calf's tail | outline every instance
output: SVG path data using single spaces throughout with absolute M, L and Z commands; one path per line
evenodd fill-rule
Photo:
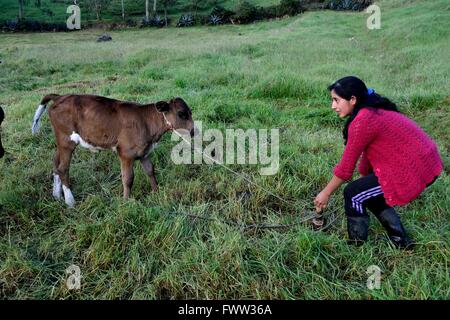
M 47 95 L 42 99 L 40 104 L 37 109 L 34 116 L 32 126 L 32 134 L 35 135 L 39 130 L 40 124 L 40 120 L 47 107 L 47 104 L 51 101 L 53 101 L 59 97 L 59 95 L 54 94 L 50 94 L 48 95 Z

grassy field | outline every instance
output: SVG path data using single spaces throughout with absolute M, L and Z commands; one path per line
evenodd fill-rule
M 200 27 L 191 29 L 133 30 L 112 32 L 113 42 L 96 43 L 96 31 L 37 34 L 0 34 L 0 102 L 7 114 L 2 127 L 3 144 L 8 153 L 0 162 L 0 297 L 15 299 L 88 299 L 92 298 L 149 299 L 196 298 L 219 299 L 448 299 L 450 295 L 449 261 L 450 255 L 449 171 L 450 65 L 450 13 L 447 0 L 378 1 L 382 14 L 381 30 L 367 30 L 365 13 L 313 12 L 292 18 L 243 26 Z M 258 166 L 230 166 L 274 193 L 292 202 L 287 205 L 216 165 L 174 165 L 169 156 L 174 143 L 166 136 L 152 155 L 160 187 L 160 192 L 151 194 L 149 182 L 142 169 L 136 165 L 132 200 L 123 201 L 119 161 L 112 152 L 93 154 L 79 147 L 72 161 L 71 174 L 76 206 L 73 210 L 52 199 L 52 162 L 55 144 L 48 116 L 44 115 L 41 132 L 33 138 L 30 128 L 34 112 L 42 97 L 49 93 L 91 93 L 145 103 L 181 95 L 189 104 L 196 120 L 203 120 L 203 128 L 280 128 L 280 172 L 273 176 L 259 176 Z M 413 252 L 398 251 L 380 239 L 384 230 L 372 216 L 370 240 L 361 247 L 347 246 L 342 192 L 336 194 L 330 210 L 338 210 L 338 218 L 328 231 L 316 233 L 303 223 L 288 229 L 244 230 L 244 224 L 261 223 L 285 224 L 298 222 L 311 210 L 314 197 L 332 176 L 332 168 L 339 161 L 343 148 L 341 133 L 343 124 L 332 111 L 326 86 L 335 80 L 349 74 L 359 75 L 373 88 L 397 102 L 401 110 L 421 125 L 438 144 L 445 166 L 444 174 L 415 201 L 399 210 L 407 230 L 418 244 Z M 72 264 L 79 266 L 82 274 L 80 290 L 67 290 L 65 269 Z M 373 264 L 382 269 L 381 289 L 368 290 L 366 269 Z M 196 218 L 185 214 L 201 216 L 212 220 Z

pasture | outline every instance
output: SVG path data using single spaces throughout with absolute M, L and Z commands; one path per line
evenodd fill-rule
M 377 2 L 382 11 L 381 30 L 366 29 L 367 13 L 317 11 L 290 18 L 247 25 L 114 31 L 111 42 L 96 43 L 95 39 L 102 32 L 94 29 L 68 33 L 0 34 L 0 103 L 7 114 L 2 126 L 3 145 L 7 153 L 0 163 L 0 297 L 10 299 L 435 299 L 448 299 L 450 295 L 449 261 L 450 255 L 450 141 L 449 136 L 450 100 L 450 11 L 446 0 L 383 0 Z M 135 179 L 131 199 L 123 201 L 119 161 L 113 152 L 92 153 L 79 147 L 75 152 L 70 172 L 76 205 L 72 210 L 52 198 L 52 165 L 55 143 L 48 116 L 44 114 L 40 134 L 31 136 L 31 123 L 36 108 L 43 96 L 50 93 L 90 93 L 143 103 L 180 96 L 191 106 L 195 120 L 201 120 L 204 128 L 280 129 L 280 171 L 274 176 L 261 176 L 256 165 L 230 165 L 234 170 L 289 202 L 283 202 L 221 167 L 213 165 L 174 165 L 169 157 L 174 143 L 167 134 L 152 154 L 160 190 L 151 194 L 149 180 L 139 165 L 135 164 Z M 327 85 L 339 78 L 350 74 L 359 76 L 378 92 L 391 98 L 437 142 L 446 170 L 428 190 L 412 203 L 399 209 L 404 225 L 418 245 L 413 252 L 397 250 L 381 239 L 384 230 L 372 215 L 369 241 L 360 247 L 347 246 L 342 192 L 335 193 L 330 209 L 337 212 L 336 220 L 328 230 L 316 233 L 306 224 L 296 224 L 313 209 L 313 198 L 332 176 L 332 170 L 343 152 L 342 123 L 331 109 Z M 72 264 L 79 265 L 82 277 L 80 290 L 68 290 L 66 268 Z M 366 269 L 373 264 L 383 271 L 379 290 L 368 290 Z M 277 229 L 244 228 L 252 224 L 294 224 L 291 228 Z

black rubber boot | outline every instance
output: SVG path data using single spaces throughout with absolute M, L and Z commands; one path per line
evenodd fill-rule
M 349 244 L 353 244 L 360 245 L 368 239 L 369 216 L 365 215 L 366 216 L 347 216 L 347 227 L 349 240 L 348 241 Z
M 393 208 L 389 208 L 382 211 L 376 216 L 386 230 L 388 234 L 390 241 L 396 246 L 400 248 L 407 249 L 409 250 L 413 248 L 413 243 L 407 235 L 405 230 L 402 224 L 399 216 Z

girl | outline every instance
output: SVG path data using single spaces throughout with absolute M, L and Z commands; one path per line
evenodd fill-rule
M 418 197 L 425 188 L 434 182 L 443 170 L 443 164 L 435 144 L 417 124 L 399 112 L 395 104 L 388 99 L 377 94 L 372 89 L 368 90 L 364 82 L 356 77 L 350 76 L 338 80 L 328 88 L 332 99 L 332 108 L 341 118 L 348 117 L 343 132 L 345 149 L 341 160 L 334 169 L 334 176 L 325 188 L 316 196 L 314 203 L 318 212 L 327 206 L 331 194 L 352 177 L 358 159 L 360 159 L 358 170 L 362 177 L 348 184 L 344 190 L 345 208 L 349 243 L 361 243 L 367 239 L 369 220 L 367 208 L 377 217 L 387 232 L 390 240 L 398 247 L 407 248 L 412 247 L 412 242 L 407 235 L 398 215 L 392 206 L 406 204 Z

